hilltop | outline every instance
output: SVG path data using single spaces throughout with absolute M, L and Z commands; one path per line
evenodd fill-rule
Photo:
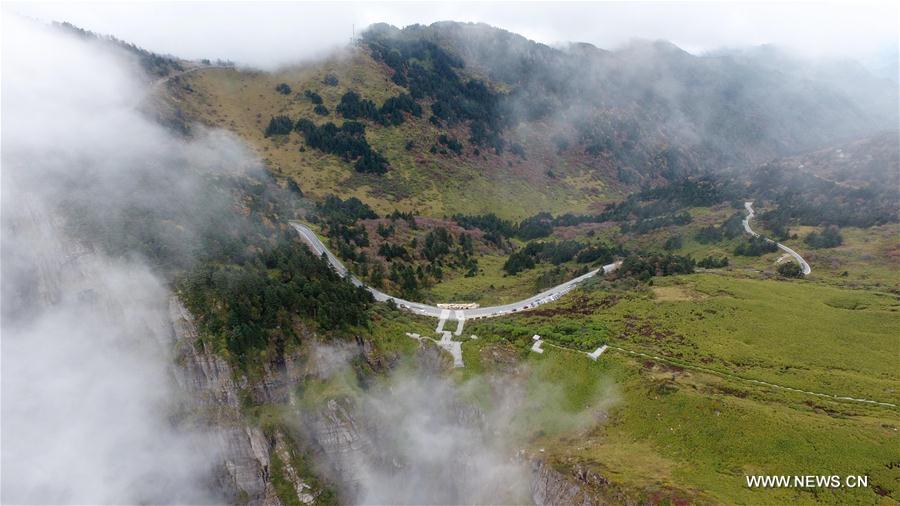
M 293 180 L 305 194 L 321 201 L 328 194 L 357 197 L 381 214 L 397 210 L 435 217 L 493 212 L 504 218 L 520 219 L 544 210 L 552 213 L 596 211 L 640 187 L 725 168 L 748 169 L 767 161 L 895 127 L 897 107 L 892 85 L 852 66 L 822 68 L 795 60 L 773 49 L 694 56 L 667 42 L 637 42 L 612 52 L 581 43 L 556 49 L 486 25 L 446 22 L 400 29 L 377 24 L 365 31 L 357 43 L 325 60 L 268 73 L 236 69 L 211 69 L 185 76 L 170 88 L 172 102 L 180 117 L 232 130 L 248 142 L 278 176 Z M 320 127 L 332 122 L 337 130 L 346 122 L 358 123 L 358 134 L 323 133 Z M 348 145 L 328 144 L 338 134 L 357 139 Z M 279 118 L 281 129 L 268 129 Z M 860 86 L 846 86 L 851 79 Z M 298 127 L 306 119 L 306 131 Z

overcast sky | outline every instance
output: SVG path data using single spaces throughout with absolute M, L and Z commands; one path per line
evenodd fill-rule
M 549 44 L 571 41 L 589 42 L 603 48 L 614 48 L 634 38 L 669 40 L 695 54 L 710 49 L 771 43 L 809 55 L 868 58 L 876 53 L 895 52 L 898 42 L 898 2 L 854 2 L 749 3 L 621 2 L 583 3 L 444 2 L 426 3 L 400 2 L 297 3 L 193 2 L 89 4 L 63 3 L 6 4 L 4 9 L 44 20 L 65 20 L 96 32 L 111 34 L 150 49 L 188 58 L 223 58 L 266 68 L 307 58 L 348 41 L 353 30 L 381 20 L 399 26 L 443 20 L 486 22 Z

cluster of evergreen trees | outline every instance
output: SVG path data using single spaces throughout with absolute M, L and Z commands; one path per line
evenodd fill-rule
M 462 145 L 456 138 L 447 136 L 446 134 L 440 134 L 438 140 L 439 144 L 446 147 L 448 149 L 458 155 L 461 154 L 463 147 Z
M 743 217 L 743 213 L 734 213 L 720 226 L 711 225 L 701 228 L 695 235 L 695 240 L 702 244 L 707 244 L 719 242 L 725 239 L 731 239 L 741 236 L 744 232 L 742 223 Z
M 286 135 L 291 133 L 294 129 L 294 122 L 290 117 L 283 115 L 278 115 L 271 118 L 269 123 L 264 132 L 265 137 L 269 137 L 273 135 Z
M 392 79 L 395 83 L 408 89 L 412 99 L 432 98 L 430 121 L 437 125 L 444 123 L 452 125 L 468 120 L 470 129 L 470 141 L 477 146 L 491 146 L 499 153 L 503 151 L 505 144 L 499 132 L 507 125 L 501 106 L 500 95 L 490 90 L 482 81 L 474 79 L 463 80 L 455 70 L 464 67 L 463 61 L 432 42 L 391 33 L 388 28 L 375 26 L 366 31 L 362 39 L 370 48 L 374 57 L 392 69 Z
M 381 155 L 372 149 L 365 137 L 365 124 L 353 121 L 345 121 L 341 127 L 329 122 L 319 126 L 304 117 L 297 122 L 296 129 L 302 133 L 307 144 L 316 149 L 343 157 L 347 161 L 355 160 L 354 169 L 358 172 L 366 173 L 383 174 L 389 169 L 388 161 Z
M 811 247 L 816 248 L 831 248 L 839 246 L 843 243 L 843 238 L 837 226 L 828 226 L 820 233 L 814 231 L 810 233 L 804 238 L 804 242 Z
M 802 269 L 798 263 L 792 261 L 788 261 L 778 266 L 777 271 L 780 276 L 787 278 L 799 278 L 803 277 Z
M 502 247 L 505 239 L 512 237 L 516 231 L 516 226 L 513 222 L 499 218 L 496 214 L 491 213 L 480 215 L 470 215 L 456 214 L 451 218 L 459 225 L 466 229 L 480 229 L 484 234 L 484 239 L 494 244 L 499 247 Z
M 723 268 L 729 266 L 729 261 L 727 257 L 718 258 L 711 256 L 707 256 L 696 263 L 698 267 L 710 269 L 715 268 Z
M 861 187 L 840 184 L 791 169 L 787 170 L 778 164 L 772 164 L 760 168 L 751 175 L 751 190 L 774 204 L 774 209 L 759 216 L 771 230 L 781 230 L 793 222 L 810 226 L 829 224 L 844 227 L 853 226 L 862 228 L 900 221 L 900 202 L 896 197 L 896 187 L 873 182 Z
M 304 325 L 328 332 L 366 323 L 370 295 L 335 274 L 328 263 L 310 252 L 284 220 L 296 212 L 294 195 L 267 174 L 238 175 L 185 173 L 181 164 L 153 165 L 114 191 L 141 192 L 157 197 L 151 200 L 133 199 L 125 211 L 109 212 L 96 203 L 96 194 L 90 194 L 90 202 L 82 201 L 82 192 L 73 189 L 60 203 L 71 232 L 114 256 L 140 254 L 177 289 L 179 296 L 196 318 L 201 336 L 216 348 L 224 349 L 238 366 L 257 364 L 262 360 L 282 361 L 285 345 L 300 339 L 300 328 Z M 192 184 L 184 185 L 185 178 L 191 178 Z M 113 195 L 110 200 L 120 200 L 124 197 Z
M 321 96 L 317 93 L 311 90 L 307 89 L 308 90 L 304 90 L 304 95 L 311 103 L 315 105 L 319 105 L 323 104 L 323 100 Z
M 400 125 L 405 121 L 404 112 L 408 113 L 416 117 L 422 116 L 422 108 L 410 95 L 403 93 L 397 96 L 388 98 L 380 108 L 371 100 L 362 98 L 359 94 L 351 90 L 344 94 L 335 111 L 348 120 L 365 119 L 373 121 L 383 125 Z
M 428 232 L 421 241 L 415 237 L 405 245 L 388 241 L 383 242 L 378 249 L 378 256 L 383 258 L 389 266 L 387 277 L 401 292 L 405 296 L 413 297 L 419 295 L 419 290 L 443 278 L 445 268 L 462 268 L 466 277 L 477 275 L 478 264 L 474 254 L 474 247 L 471 235 L 463 232 L 456 237 L 445 227 L 436 227 Z M 373 286 L 383 285 L 385 277 L 384 269 L 380 261 L 375 260 L 369 265 L 359 265 L 362 274 L 367 275 Z M 402 213 L 397 213 L 396 219 L 403 219 Z
M 678 274 L 688 274 L 694 272 L 695 263 L 693 258 L 671 254 L 645 253 L 635 253 L 625 257 L 617 272 L 620 277 L 632 277 L 645 281 L 655 276 L 666 276 Z
M 776 243 L 765 239 L 761 237 L 752 237 L 740 243 L 734 250 L 735 255 L 744 256 L 758 256 L 777 251 L 777 247 Z
M 485 234 L 485 239 L 501 247 L 504 240 L 515 236 L 525 240 L 531 240 L 549 236 L 553 230 L 553 217 L 548 213 L 540 213 L 524 219 L 517 223 L 499 218 L 493 213 L 481 215 L 469 215 L 455 214 L 452 219 L 465 229 L 481 229 Z
M 299 339 L 296 317 L 306 317 L 317 323 L 323 329 L 335 329 L 345 325 L 361 325 L 367 322 L 367 307 L 373 300 L 369 292 L 348 282 L 336 274 L 327 262 L 313 255 L 308 248 L 294 240 L 282 240 L 276 245 L 240 264 L 205 262 L 191 272 L 181 285 L 183 296 L 206 334 L 223 337 L 230 355 L 243 365 L 258 351 L 273 346 L 277 354 L 282 354 L 286 341 Z
M 640 219 L 633 222 L 624 222 L 620 224 L 621 233 L 628 233 L 630 232 L 640 234 L 646 233 L 650 231 L 674 225 L 683 225 L 691 223 L 692 219 L 691 215 L 686 211 L 681 213 L 659 216 L 655 216 L 650 218 Z
M 511 275 L 534 268 L 539 262 L 546 262 L 557 265 L 574 260 L 579 263 L 604 264 L 612 262 L 615 255 L 622 253 L 621 249 L 603 244 L 597 245 L 589 245 L 573 240 L 566 240 L 562 241 L 531 241 L 524 247 L 512 253 L 504 264 L 503 270 Z

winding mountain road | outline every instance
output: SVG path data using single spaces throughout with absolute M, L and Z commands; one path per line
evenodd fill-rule
M 780 243 L 778 243 L 770 239 L 763 237 L 764 240 L 771 243 L 775 243 L 777 247 L 791 256 L 797 261 L 801 268 L 803 275 L 806 276 L 811 273 L 811 268 L 807 262 L 794 250 Z M 754 237 L 759 237 L 761 236 L 750 228 L 749 222 L 755 215 L 752 205 L 753 201 L 748 201 L 744 203 L 747 211 L 747 217 L 742 222 L 745 232 Z
M 366 288 L 378 302 L 392 300 L 401 308 L 417 314 L 438 318 L 442 320 L 447 320 L 452 312 L 458 321 L 494 317 L 529 309 L 556 300 L 573 289 L 580 283 L 600 273 L 606 274 L 617 269 L 622 262 L 615 262 L 594 270 L 521 301 L 503 305 L 462 310 L 452 310 L 406 300 L 392 296 L 365 284 L 349 272 L 339 259 L 332 254 L 313 231 L 301 223 L 295 222 L 290 222 L 301 237 L 314 252 L 319 255 L 325 254 L 329 262 L 340 276 L 349 278 L 354 285 Z

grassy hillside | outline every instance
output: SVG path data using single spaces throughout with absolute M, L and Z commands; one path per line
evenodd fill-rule
M 675 365 L 687 364 L 801 389 L 900 403 L 896 356 L 897 296 L 817 286 L 809 283 L 737 279 L 709 273 L 658 279 L 652 286 L 637 291 L 607 284 L 581 291 L 550 308 L 469 326 L 480 339 L 463 344 L 466 357 L 485 371 L 497 366 L 488 361 L 493 347 L 512 347 L 529 363 L 553 363 L 551 381 L 583 406 L 589 406 L 594 383 L 612 382 L 616 386 L 613 400 L 593 424 L 575 429 L 554 432 L 534 423 L 531 448 L 563 470 L 591 469 L 634 496 L 676 502 L 775 503 L 878 503 L 884 495 L 898 499 L 898 472 L 894 464 L 900 419 L 897 409 L 844 402 L 767 387 L 733 377 Z M 870 476 L 869 488 L 858 490 L 750 490 L 744 483 L 746 474 L 856 474 Z M 550 342 L 570 346 L 555 335 L 580 333 L 585 327 L 610 345 L 675 359 L 675 363 L 633 356 L 611 348 L 595 364 L 584 355 L 546 345 L 543 356 L 528 351 L 533 333 L 539 333 Z
M 274 173 L 294 179 L 305 194 L 317 199 L 329 194 L 357 197 L 383 215 L 395 209 L 435 217 L 457 213 L 476 214 L 490 211 L 507 218 L 520 218 L 540 212 L 586 211 L 619 194 L 612 167 L 578 154 L 559 155 L 550 139 L 540 134 L 540 124 L 510 131 L 509 140 L 527 147 L 526 159 L 507 151 L 501 155 L 481 149 L 477 156 L 464 128 L 439 128 L 426 119 L 409 116 L 400 126 L 384 126 L 371 122 L 366 124 L 366 138 L 373 148 L 387 158 L 391 169 L 384 175 L 359 174 L 342 158 L 307 147 L 299 132 L 266 138 L 263 133 L 271 117 L 282 113 L 295 121 L 304 117 L 320 124 L 330 121 L 339 125 L 345 120 L 334 110 L 342 95 L 351 90 L 379 105 L 403 90 L 390 80 L 388 68 L 374 60 L 364 48 L 354 48 L 325 61 L 270 73 L 211 68 L 184 76 L 184 86 L 173 90 L 173 100 L 184 114 L 208 125 L 230 129 L 247 141 Z M 464 145 L 462 155 L 431 153 L 442 133 L 459 139 Z M 314 113 L 314 105 L 302 94 L 307 89 L 319 94 L 330 113 L 324 117 Z M 274 89 L 280 82 L 290 85 L 292 92 L 285 96 Z M 338 84 L 333 87 L 322 83 L 327 74 L 336 75 Z

